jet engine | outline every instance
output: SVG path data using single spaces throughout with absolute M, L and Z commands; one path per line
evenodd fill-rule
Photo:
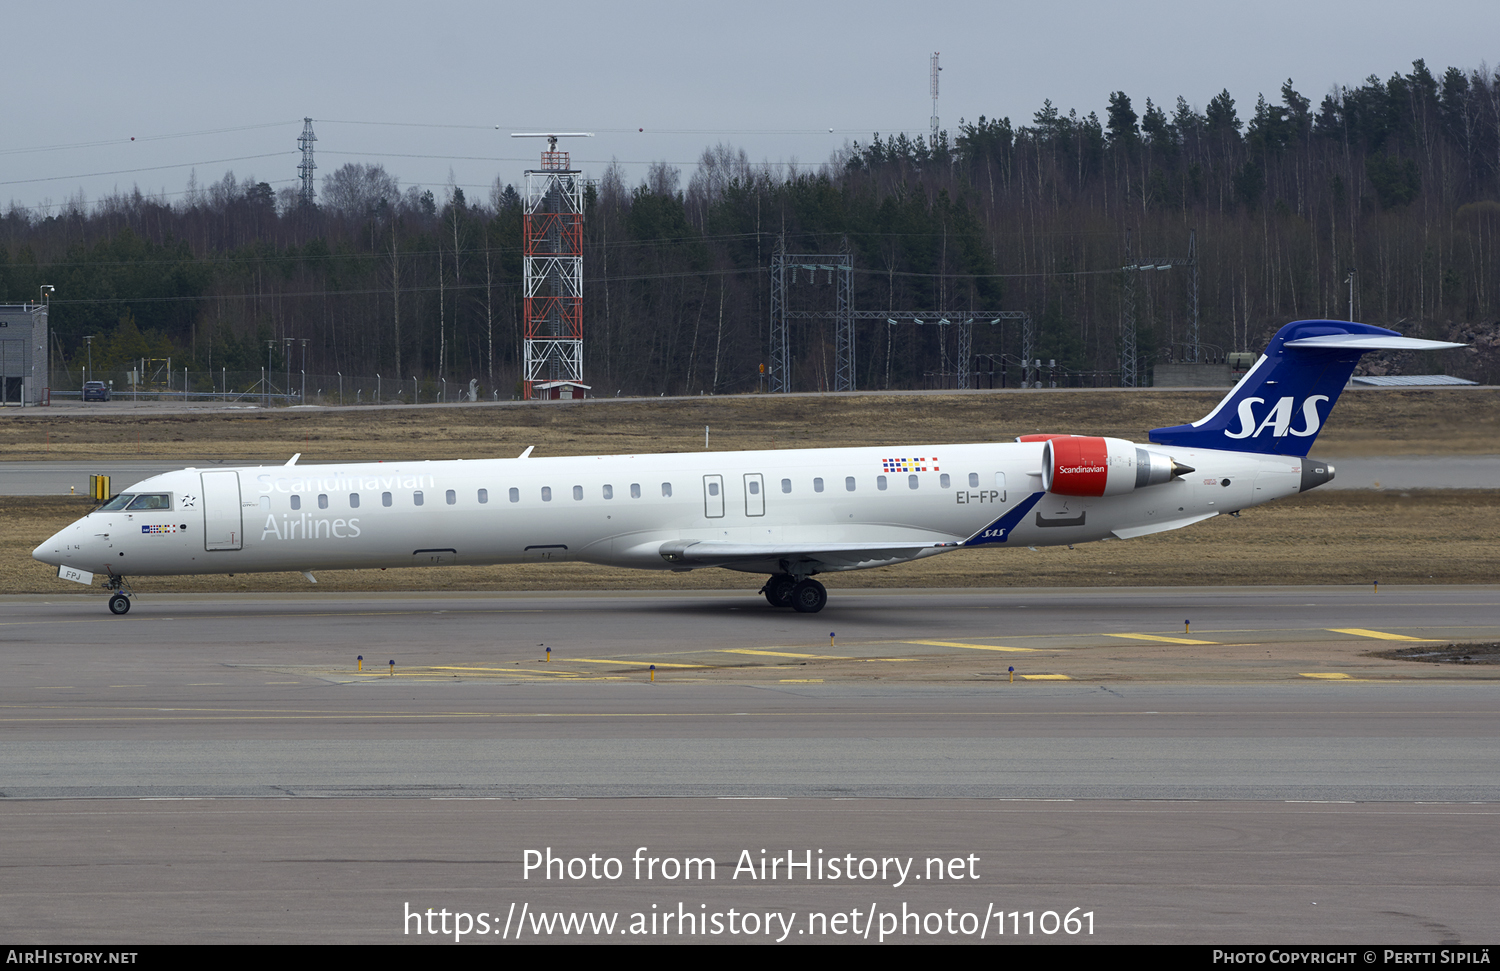
M 1082 436 L 1056 436 L 1046 441 L 1043 448 L 1043 488 L 1051 494 L 1084 497 L 1105 497 L 1121 495 L 1140 488 L 1165 483 L 1195 469 L 1177 463 L 1167 456 L 1138 446 L 1134 443 L 1114 438 Z

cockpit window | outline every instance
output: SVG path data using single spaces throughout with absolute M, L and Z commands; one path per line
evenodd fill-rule
M 154 510 L 169 510 L 171 506 L 170 497 L 164 494 L 143 494 L 138 496 L 126 507 L 131 511 Z
M 122 494 L 113 498 L 100 508 L 100 511 L 111 511 L 124 509 L 128 503 L 136 497 L 134 494 Z

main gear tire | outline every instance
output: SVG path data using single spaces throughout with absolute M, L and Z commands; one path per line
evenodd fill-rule
M 786 575 L 775 575 L 770 578 L 762 589 L 769 606 L 781 608 L 793 606 L 793 594 L 797 581 L 793 577 Z
M 792 606 L 797 612 L 806 613 L 816 613 L 822 610 L 828 599 L 826 588 L 816 580 L 808 578 L 797 583 L 792 592 Z

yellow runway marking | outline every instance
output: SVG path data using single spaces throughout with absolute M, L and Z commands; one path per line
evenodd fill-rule
M 1311 678 L 1327 680 L 1351 680 L 1351 676 L 1345 673 L 1329 672 L 1323 673 L 1300 673 L 1300 676 Z
M 708 666 L 704 664 L 692 664 L 654 661 L 647 659 L 630 658 L 622 659 L 604 659 L 568 658 L 566 663 L 587 663 L 610 664 L 642 666 L 653 664 L 659 668 L 703 668 Z
M 1047 674 L 1027 675 L 1023 674 L 1022 678 L 1026 680 L 1055 680 L 1059 681 L 1066 680 L 1071 680 L 1070 676 L 1059 674 Z
M 724 649 L 717 652 L 735 654 L 806 659 L 843 659 L 837 657 L 808 654 L 781 652 L 747 649 Z
M 968 643 L 925 640 L 914 640 L 902 642 L 916 645 L 1006 652 L 1029 653 L 1038 651 L 1038 649 L 1010 647 L 990 645 L 983 645 Z
M 1187 645 L 1214 645 L 1218 642 L 1138 633 L 1113 633 L 1106 636 L 1163 643 Z
M 1433 640 L 1366 629 L 1354 628 L 1346 629 L 1324 629 L 1333 632 L 1378 639 L 1404 641 L 1428 641 Z

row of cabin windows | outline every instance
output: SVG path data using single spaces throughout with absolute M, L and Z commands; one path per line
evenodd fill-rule
M 888 491 L 888 476 L 880 475 L 876 477 L 877 491 Z M 544 485 L 539 492 L 543 502 L 552 502 L 552 487 Z M 919 475 L 907 475 L 907 485 L 910 490 L 917 490 L 920 485 Z M 318 509 L 326 509 L 330 506 L 328 494 L 319 494 L 316 500 Z M 824 478 L 816 477 L 812 480 L 814 493 L 825 492 Z M 856 492 L 856 478 L 848 475 L 844 481 L 846 492 Z M 583 485 L 573 485 L 572 498 L 577 502 L 584 498 Z M 512 486 L 508 491 L 509 502 L 516 503 L 520 502 L 520 490 Z M 454 506 L 457 502 L 456 490 L 448 489 L 445 493 L 446 504 Z M 301 495 L 292 494 L 290 498 L 291 510 L 300 510 L 302 503 Z M 350 493 L 348 497 L 350 508 L 360 508 L 360 493 Z M 613 485 L 605 484 L 602 488 L 602 497 L 607 500 L 614 499 Z M 477 499 L 480 504 L 487 504 L 489 500 L 488 490 L 482 488 L 477 491 Z M 423 491 L 416 491 L 412 494 L 415 507 L 424 505 L 425 500 Z M 792 480 L 784 477 L 781 481 L 781 491 L 786 494 L 792 493 Z M 382 506 L 389 507 L 393 505 L 393 494 L 384 491 L 381 495 Z M 943 472 L 940 476 L 940 488 L 951 488 L 951 476 Z M 971 472 L 968 476 L 969 487 L 978 488 L 980 474 Z M 662 482 L 661 493 L 663 497 L 672 497 L 672 483 Z M 640 483 L 631 483 L 630 498 L 641 498 Z M 716 497 L 719 492 L 719 483 L 712 481 L 708 485 L 709 494 Z M 751 480 L 749 486 L 751 494 L 758 495 L 760 487 L 759 481 Z M 269 497 L 263 497 L 263 506 L 269 507 Z
M 639 499 L 643 495 L 640 483 L 632 483 L 629 488 L 631 498 Z M 412 496 L 414 506 L 422 506 L 426 503 L 423 491 L 413 491 Z M 349 493 L 348 498 L 350 508 L 359 508 L 361 504 L 360 493 Z M 302 509 L 301 495 L 292 494 L 290 498 L 290 507 L 293 511 Z M 520 489 L 512 486 L 508 491 L 509 502 L 516 503 L 520 502 Z M 328 494 L 319 494 L 316 499 L 318 509 L 329 509 Z M 455 490 L 445 490 L 446 505 L 457 505 L 457 494 Z M 574 485 L 572 489 L 572 499 L 580 501 L 585 497 L 582 485 Z M 477 489 L 477 499 L 480 504 L 487 504 L 489 500 L 488 489 Z M 384 491 L 381 495 L 382 506 L 389 507 L 393 505 L 393 493 Z M 661 485 L 661 495 L 670 498 L 673 494 L 672 484 L 664 481 Z M 552 501 L 552 487 L 544 486 L 540 491 L 542 501 Z M 614 498 L 613 486 L 607 484 L 602 487 L 603 498 L 607 500 Z M 271 497 L 261 496 L 261 506 L 269 508 Z
M 907 488 L 916 491 L 920 486 L 920 477 L 915 474 L 907 475 Z M 876 477 L 877 491 L 887 491 L 889 487 L 888 476 L 880 475 Z M 939 477 L 940 488 L 947 489 L 952 487 L 951 475 L 942 472 Z M 815 493 L 825 492 L 825 483 L 823 478 L 816 476 L 813 480 L 813 489 Z M 848 475 L 844 481 L 846 492 L 856 492 L 856 478 Z M 791 478 L 782 478 L 781 483 L 781 491 L 789 495 L 793 490 Z M 979 474 L 971 472 L 967 475 L 970 488 L 977 488 L 979 484 Z M 752 482 L 752 494 L 756 491 L 756 484 Z

